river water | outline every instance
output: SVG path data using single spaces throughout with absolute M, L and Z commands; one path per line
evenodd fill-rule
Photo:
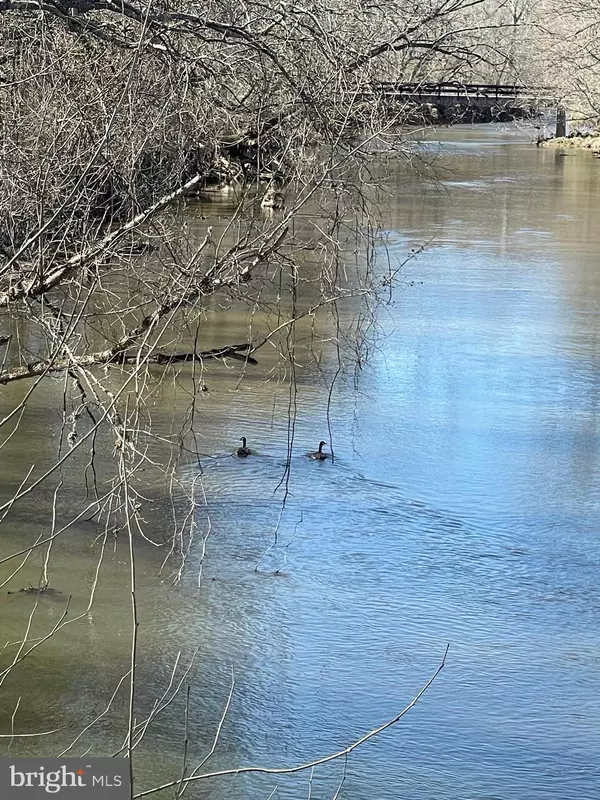
M 289 392 L 268 356 L 238 385 L 239 369 L 212 368 L 199 412 L 200 457 L 181 462 L 181 486 L 198 485 L 207 496 L 211 528 L 199 588 L 200 536 L 179 583 L 160 567 L 165 552 L 144 542 L 137 553 L 140 630 L 137 700 L 141 717 L 166 688 L 179 652 L 184 666 L 198 649 L 183 690 L 152 725 L 139 748 L 136 791 L 180 775 L 184 734 L 185 686 L 190 685 L 187 728 L 190 765 L 208 753 L 234 678 L 236 683 L 211 770 L 249 765 L 290 766 L 331 753 L 395 716 L 435 671 L 449 642 L 447 666 L 406 718 L 349 756 L 340 797 L 344 800 L 575 800 L 600 798 L 600 540 L 597 529 L 600 500 L 600 224 L 600 165 L 586 153 L 562 154 L 530 145 L 531 133 L 511 126 L 456 126 L 421 145 L 421 156 L 435 167 L 435 182 L 398 168 L 389 186 L 388 237 L 379 254 L 394 267 L 414 248 L 427 247 L 403 268 L 403 284 L 391 303 L 380 309 L 375 340 L 361 373 L 342 373 L 330 390 L 336 355 L 330 346 L 319 369 L 299 365 L 297 415 L 288 497 L 282 514 L 281 481 L 287 454 Z M 13 740 L 9 752 L 54 754 L 70 744 L 83 726 L 102 712 L 128 666 L 130 618 L 126 545 L 118 543 L 107 550 L 92 611 L 36 651 L 0 690 L 1 733 L 22 732 L 61 728 L 50 740 Z M 333 798 L 345 767 L 341 761 L 309 773 L 215 779 L 190 786 L 186 797 L 214 800 Z M 70 613 L 84 612 L 98 557 L 97 528 L 83 523 L 55 545 L 51 584 L 72 597 Z M 50 424 L 63 388 L 58 382 L 24 419 L 19 434 L 2 451 L 3 493 L 23 479 L 28 466 L 56 450 Z M 123 742 L 126 692 L 122 689 L 110 710 L 68 753 L 113 753 Z M 38 495 L 16 507 L 0 540 L 0 557 L 48 525 L 38 511 L 52 499 Z M 4 592 L 0 602 L 4 643 L 22 637 L 34 600 Z M 233 312 L 220 316 L 210 334 L 216 345 L 244 337 L 246 318 Z M 156 399 L 155 421 L 166 428 L 187 406 L 176 390 Z M 312 463 L 303 454 L 328 437 L 328 397 L 335 463 Z M 60 619 L 65 603 L 42 597 L 35 617 L 43 631 Z M 170 525 L 172 506 L 158 497 L 147 510 L 151 532 Z M 244 462 L 227 456 L 243 434 L 258 453 Z M 13 589 L 39 579 L 39 558 L 8 585 Z M 26 389 L 3 389 L 5 408 Z M 207 511 L 202 507 L 198 527 L 208 530 Z M 0 578 L 9 577 L 11 564 L 1 564 Z

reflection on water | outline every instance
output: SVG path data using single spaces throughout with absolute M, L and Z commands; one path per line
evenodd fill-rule
M 236 684 L 213 768 L 244 764 L 285 765 L 326 754 L 395 715 L 434 670 L 448 641 L 452 644 L 447 667 L 417 708 L 398 725 L 351 757 L 341 797 L 416 800 L 598 798 L 600 615 L 598 515 L 600 481 L 598 412 L 600 309 L 599 245 L 600 166 L 585 153 L 564 157 L 529 145 L 529 136 L 507 127 L 479 126 L 445 130 L 443 141 L 428 145 L 441 180 L 427 183 L 398 171 L 387 225 L 392 263 L 427 241 L 426 253 L 405 267 L 406 286 L 379 316 L 383 334 L 358 380 L 344 374 L 335 382 L 331 413 L 336 462 L 313 463 L 303 455 L 327 436 L 327 404 L 335 360 L 329 351 L 319 369 L 298 367 L 299 407 L 287 496 L 282 485 L 287 452 L 289 390 L 269 378 L 276 363 L 262 363 L 238 386 L 239 371 L 215 366 L 205 379 L 210 390 L 201 396 L 197 445 L 200 455 L 181 467 L 182 486 L 204 492 L 209 504 L 198 509 L 198 545 L 191 549 L 182 583 L 173 588 L 168 569 L 158 573 L 165 552 L 141 542 L 138 554 L 141 627 L 138 703 L 147 712 L 166 686 L 179 651 L 185 664 L 198 647 L 190 682 L 190 759 L 207 753 L 229 692 L 232 665 Z M 2 719 L 9 719 L 18 696 L 23 698 L 16 718 L 24 731 L 64 726 L 99 715 L 127 667 L 129 618 L 126 552 L 119 543 L 104 562 L 93 612 L 58 639 L 51 641 L 3 686 Z M 53 584 L 72 596 L 74 614 L 84 611 L 98 556 L 98 525 L 84 522 L 54 553 Z M 140 787 L 180 771 L 184 700 L 180 697 L 161 714 L 139 755 Z M 308 775 L 217 780 L 189 790 L 188 798 L 263 800 L 278 785 L 278 798 L 306 797 Z M 127 699 L 119 694 L 116 706 L 74 750 L 112 753 L 125 735 L 118 719 Z M 44 530 L 34 507 L 23 503 L 0 544 L 0 556 Z M 2 595 L 0 605 L 7 641 L 21 636 L 34 600 L 26 595 Z M 14 483 L 32 457 L 20 439 L 0 466 L 5 482 Z M 187 401 L 166 391 L 156 402 L 156 423 L 167 431 Z M 316 773 L 313 796 L 332 797 L 343 770 L 340 763 Z M 215 346 L 244 330 L 245 318 L 234 310 L 220 317 Z M 157 542 L 174 509 L 158 498 L 146 510 Z M 38 622 L 41 630 L 62 613 L 61 603 L 42 598 Z M 257 455 L 242 461 L 230 455 L 244 434 Z M 13 742 L 11 752 L 45 752 L 40 742 Z M 201 537 L 211 525 L 200 586 Z M 44 425 L 33 415 L 26 421 L 32 433 Z M 55 740 L 68 744 L 74 737 L 72 729 Z M 26 576 L 37 581 L 39 558 Z

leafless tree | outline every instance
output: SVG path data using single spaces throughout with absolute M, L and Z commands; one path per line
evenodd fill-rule
M 573 119 L 597 125 L 600 118 L 600 5 L 594 0 L 569 0 L 565 3 L 545 2 L 536 8 L 534 39 L 537 52 L 536 64 L 539 72 L 551 86 L 556 87 L 557 94 L 569 110 Z

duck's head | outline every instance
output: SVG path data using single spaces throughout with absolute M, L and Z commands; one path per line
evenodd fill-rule
M 246 447 L 246 437 L 241 437 L 240 441 L 242 441 L 243 447 Z
M 325 441 L 320 441 L 319 445 L 318 452 L 321 452 L 323 447 L 327 444 Z

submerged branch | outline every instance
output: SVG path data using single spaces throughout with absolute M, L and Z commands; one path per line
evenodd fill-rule
M 177 363 L 230 358 L 254 365 L 258 364 L 257 360 L 247 353 L 252 347 L 251 342 L 203 351 L 170 354 L 158 352 L 145 356 L 138 353 L 130 354 L 114 353 L 110 350 L 87 354 L 78 358 L 46 359 L 37 361 L 0 374 L 0 385 L 48 374 L 63 372 L 75 368 L 88 368 L 110 364 L 132 364 L 142 361 L 168 366 Z

